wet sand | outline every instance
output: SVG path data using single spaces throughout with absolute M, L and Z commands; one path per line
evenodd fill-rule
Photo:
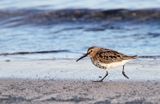
M 105 70 L 101 69 L 98 68 L 93 65 L 90 60 L 87 59 L 76 62 L 75 59 L 63 59 L 59 60 L 22 60 L 0 61 L 0 78 L 7 78 L 32 79 L 43 79 L 62 80 L 86 80 L 84 81 L 98 80 L 100 76 L 104 76 L 105 72 Z M 156 80 L 160 80 L 160 59 L 139 59 L 130 62 L 125 65 L 125 73 L 130 77 L 129 81 L 139 81 Z M 112 80 L 125 81 L 129 80 L 122 75 L 122 66 L 113 69 L 109 69 L 109 74 L 105 81 Z
M 0 104 L 78 104 L 138 104 L 158 104 L 160 101 L 160 59 L 147 59 L 145 60 L 136 60 L 127 64 L 125 67 L 126 74 L 131 78 L 128 80 L 123 77 L 121 73 L 121 67 L 119 67 L 109 71 L 109 76 L 105 80 L 105 81 L 101 83 L 97 82 L 92 82 L 92 80 L 97 80 L 101 76 L 105 74 L 103 70 L 99 70 L 91 64 L 90 60 L 84 60 L 77 63 L 73 60 L 46 60 L 24 61 L 1 61 L 0 64 Z

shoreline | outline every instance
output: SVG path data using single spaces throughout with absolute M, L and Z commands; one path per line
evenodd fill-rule
M 0 61 L 0 79 L 6 78 L 35 79 L 44 79 L 63 80 L 82 80 L 87 81 L 94 80 L 98 80 L 101 75 L 102 77 L 105 73 L 105 70 L 101 69 L 98 68 L 93 65 L 90 60 L 86 59 L 79 62 L 77 62 L 73 59 L 69 60 L 62 59 L 64 60 L 31 60 L 33 61 L 27 60 L 23 60 L 25 61 L 20 60 L 16 61 L 17 60 L 9 61 Z M 125 73 L 131 78 L 128 80 L 135 81 L 139 81 L 156 80 L 160 80 L 160 60 L 158 59 L 139 59 L 130 62 L 125 65 Z M 109 74 L 105 81 L 110 80 L 116 81 L 120 80 L 123 81 L 128 81 L 121 73 L 122 69 L 121 65 L 120 67 L 109 69 Z

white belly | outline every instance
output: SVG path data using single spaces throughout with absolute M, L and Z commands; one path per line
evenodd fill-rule
M 123 60 L 123 61 L 111 63 L 109 64 L 99 63 L 100 65 L 106 67 L 107 69 L 116 67 L 121 66 L 130 61 L 132 60 Z

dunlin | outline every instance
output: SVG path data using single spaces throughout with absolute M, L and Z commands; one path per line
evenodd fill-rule
M 101 82 L 105 79 L 108 74 L 108 70 L 111 68 L 116 67 L 121 65 L 123 66 L 122 73 L 123 74 L 125 78 L 129 79 L 129 77 L 125 74 L 124 69 L 124 65 L 128 62 L 132 60 L 137 58 L 137 56 L 129 56 L 113 50 L 109 49 L 102 48 L 98 47 L 92 47 L 88 48 L 88 49 L 87 53 L 83 55 L 83 56 L 76 60 L 77 62 L 83 58 L 87 56 L 89 56 L 93 64 L 98 67 L 102 69 L 105 69 L 106 71 L 106 75 L 99 80 L 95 82 Z

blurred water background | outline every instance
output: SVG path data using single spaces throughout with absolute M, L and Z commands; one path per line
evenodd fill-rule
M 50 59 L 71 58 L 75 58 L 79 57 L 82 53 L 86 52 L 87 48 L 91 46 L 97 46 L 114 49 L 129 55 L 160 55 L 160 0 L 75 0 L 10 0 L 1 0 L 0 5 L 0 53 L 25 52 L 45 51 L 56 50 L 56 52 L 45 54 L 22 55 L 4 56 L 0 56 L 1 60 L 12 59 Z

